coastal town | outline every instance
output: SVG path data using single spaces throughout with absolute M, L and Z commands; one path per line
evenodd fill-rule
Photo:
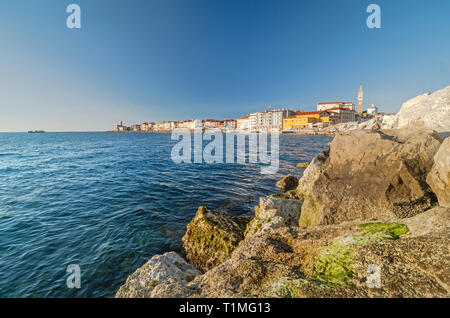
M 361 85 L 358 94 L 358 98 L 357 109 L 353 102 L 333 101 L 335 102 L 321 102 L 317 103 L 316 110 L 307 112 L 301 111 L 296 111 L 285 108 L 271 110 L 270 107 L 260 112 L 251 113 L 237 119 L 226 119 L 222 120 L 212 119 L 194 119 L 179 121 L 145 122 L 128 126 L 124 125 L 122 122 L 115 127 L 114 132 L 169 132 L 175 129 L 204 130 L 203 129 L 226 131 L 255 132 L 273 132 L 275 131 L 284 133 L 307 132 L 314 132 L 332 126 L 343 123 L 361 122 L 366 120 L 383 116 L 373 104 L 365 110 L 363 110 L 363 90 Z

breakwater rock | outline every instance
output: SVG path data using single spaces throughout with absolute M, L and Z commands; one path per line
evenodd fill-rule
M 450 209 L 437 207 L 422 214 L 396 222 L 347 222 L 337 225 L 306 227 L 286 227 L 248 237 L 238 247 L 227 261 L 180 287 L 173 286 L 176 293 L 171 294 L 170 289 L 164 289 L 165 294 L 157 295 L 163 297 L 179 297 L 179 290 L 184 290 L 184 297 L 449 297 L 449 253 L 448 246 Z
M 434 163 L 432 168 L 430 172 L 427 177 L 427 181 L 430 186 L 437 197 L 440 205 L 443 206 L 450 207 L 450 189 L 449 185 L 450 173 L 450 138 L 446 138 L 439 149 L 434 158 Z
M 298 185 L 298 178 L 292 175 L 288 175 L 284 177 L 281 180 L 276 183 L 276 187 L 281 190 L 283 191 L 287 191 L 295 189 Z
M 297 191 L 299 196 L 304 199 L 299 224 L 307 226 L 326 224 L 335 224 L 350 220 L 391 219 L 410 217 L 436 205 L 438 200 L 427 183 L 426 178 L 433 164 L 433 159 L 442 142 L 442 138 L 433 130 L 419 129 L 415 130 L 403 129 L 401 130 L 371 131 L 355 131 L 337 135 L 330 145 L 328 156 L 321 154 L 320 164 L 310 166 L 305 172 L 305 180 L 301 180 Z
M 450 132 L 450 86 L 447 87 L 432 93 L 428 93 L 414 97 L 403 104 L 399 112 L 390 121 L 391 128 L 402 128 L 425 127 L 440 132 Z
M 302 203 L 302 200 L 286 198 L 286 194 L 281 197 L 274 195 L 260 198 L 259 205 L 255 207 L 255 216 L 248 224 L 245 233 L 245 238 L 256 233 L 267 232 L 277 228 L 284 227 L 297 226 L 300 215 Z
M 247 224 L 251 218 L 239 217 L 233 217 L 224 212 L 217 212 L 202 206 L 201 205 L 192 221 L 188 224 L 186 232 L 182 239 L 183 243 L 183 248 L 186 254 L 187 260 L 197 268 L 203 271 L 206 271 L 220 264 L 227 259 L 228 259 L 233 251 L 244 237 L 244 232 Z
M 175 253 L 155 256 L 146 264 L 131 275 L 115 297 L 450 297 L 450 252 L 449 248 L 450 230 L 448 199 L 448 164 L 449 138 L 444 141 L 435 131 L 424 129 L 398 129 L 394 130 L 360 130 L 339 134 L 329 145 L 330 149 L 317 155 L 306 169 L 295 190 L 260 198 L 254 219 L 232 217 L 223 212 L 216 212 L 201 206 L 183 236 L 183 245 L 189 264 Z
M 169 252 L 162 255 L 155 255 L 145 264 L 128 277 L 124 285 L 122 285 L 116 294 L 116 298 L 145 298 L 152 297 L 152 293 L 156 287 L 167 283 L 169 285 L 174 286 L 185 284 L 201 273 L 175 252 Z M 175 289 L 172 287 L 172 294 Z

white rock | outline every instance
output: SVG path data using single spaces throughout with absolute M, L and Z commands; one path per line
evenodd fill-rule
M 450 86 L 432 93 L 423 94 L 413 98 L 404 103 L 396 117 L 398 124 L 391 128 L 424 127 L 436 130 L 438 132 L 446 132 L 450 131 Z M 395 123 L 395 118 L 393 120 Z
M 124 285 L 121 286 L 116 295 L 117 298 L 141 298 L 150 297 L 153 290 L 156 286 L 165 282 L 177 282 L 184 284 L 194 279 L 196 276 L 202 273 L 196 269 L 175 252 L 169 252 L 161 255 L 155 255 L 145 264 L 128 277 Z

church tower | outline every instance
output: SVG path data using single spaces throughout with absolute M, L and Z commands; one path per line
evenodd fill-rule
M 360 114 L 361 115 L 363 111 L 363 89 L 361 84 L 358 95 L 358 101 L 357 110 L 358 114 Z

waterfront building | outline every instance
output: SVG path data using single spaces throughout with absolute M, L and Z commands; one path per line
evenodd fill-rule
M 257 114 L 255 113 L 249 115 L 248 125 L 247 129 L 251 131 L 252 131 L 256 130 L 257 126 Z
M 202 123 L 204 128 L 218 128 L 222 126 L 223 126 L 222 122 L 218 120 L 212 119 L 206 119 L 202 121 Z
M 246 115 L 236 120 L 236 129 L 245 130 L 247 130 L 249 128 L 250 120 L 250 115 Z
M 173 128 L 181 128 L 188 129 L 192 129 L 192 121 L 190 120 L 185 120 L 183 121 L 177 122 L 177 125 Z
M 135 124 L 131 125 L 131 131 L 136 132 L 142 131 L 141 130 L 141 126 L 138 124 Z
M 330 109 L 338 108 L 341 109 L 350 110 L 354 111 L 354 103 L 350 102 L 346 102 L 338 101 L 336 102 L 322 102 L 317 104 L 317 111 L 324 111 Z
M 223 127 L 231 129 L 235 129 L 236 127 L 236 120 L 232 119 L 225 119 L 223 122 Z
M 355 111 L 355 107 L 354 103 L 350 102 L 345 102 L 342 104 L 342 108 L 348 110 Z
M 349 110 L 341 108 L 332 108 L 327 110 L 332 116 L 333 120 L 330 120 L 330 122 L 337 123 L 341 123 L 352 122 L 356 121 L 356 112 L 352 110 Z
M 283 123 L 283 119 L 287 118 L 295 114 L 295 112 L 291 110 L 286 110 L 282 109 L 280 110 L 268 110 L 254 114 L 254 119 L 255 129 L 259 130 L 263 130 L 282 129 Z
M 171 121 L 164 121 L 162 122 L 156 123 L 154 127 L 155 130 L 170 130 L 174 129 L 175 125 L 175 122 Z
M 123 132 L 128 130 L 128 127 L 124 126 L 122 120 L 119 125 L 116 126 L 115 131 L 116 132 Z
M 330 122 L 331 114 L 327 111 L 315 111 L 311 112 L 296 112 L 295 115 L 287 117 L 288 118 L 283 119 L 283 130 L 292 130 L 308 128 L 319 127 L 326 127 Z
M 203 125 L 202 120 L 196 119 L 191 121 L 191 129 L 202 129 L 203 127 Z
M 141 127 L 140 126 L 141 131 L 144 131 L 145 132 L 150 130 L 151 128 L 149 123 L 145 122 L 140 125 Z
M 358 94 L 358 106 L 357 111 L 359 115 L 361 115 L 363 111 L 363 89 L 361 84 L 360 87 Z

